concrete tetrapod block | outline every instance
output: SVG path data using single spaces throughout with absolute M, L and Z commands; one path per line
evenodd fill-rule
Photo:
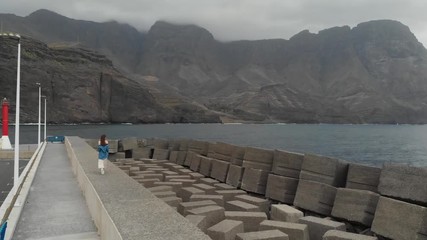
M 198 181 L 194 179 L 190 179 L 174 178 L 176 179 L 171 179 L 168 181 L 173 182 L 180 182 L 182 183 L 182 187 L 190 187 Z
M 269 220 L 265 220 L 260 223 L 259 229 L 260 231 L 265 230 L 272 230 L 276 229 L 288 235 L 289 239 L 290 240 L 309 240 L 309 236 L 308 227 L 306 224 L 292 223 L 280 221 Z
M 235 196 L 235 199 L 241 201 L 252 204 L 258 207 L 259 211 L 266 212 L 264 213 L 269 213 L 270 206 L 271 202 L 269 200 L 257 197 L 251 196 L 246 194 L 244 195 L 239 195 Z
M 157 192 L 172 191 L 173 188 L 170 186 L 157 186 L 155 187 L 146 188 L 151 192 Z
M 243 223 L 244 222 L 226 219 L 207 229 L 207 233 L 209 237 L 210 237 L 214 240 L 234 240 L 237 234 L 238 233 L 242 233 L 243 231 Z
M 379 194 L 387 196 L 394 197 L 420 203 L 423 205 L 427 205 L 427 168 L 415 167 L 406 165 L 398 164 L 384 164 L 382 171 L 381 170 L 380 180 L 378 188 Z
M 237 240 L 289 240 L 289 239 L 288 235 L 276 229 L 274 230 L 268 230 L 252 232 L 241 233 L 237 234 L 236 239 Z
M 269 149 L 265 149 L 252 147 L 246 147 L 245 152 L 244 158 L 242 166 L 246 168 L 251 168 L 258 169 L 266 171 L 271 172 L 274 153 L 274 151 Z
M 265 194 L 268 177 L 269 172 L 263 170 L 250 168 L 245 168 L 242 181 L 241 189 L 246 190 L 246 191 L 261 194 Z
M 192 186 L 199 189 L 204 190 L 206 194 L 214 194 L 217 189 L 214 186 L 203 183 L 197 183 Z
M 205 156 L 207 156 L 208 151 L 209 147 L 209 142 L 197 140 L 193 140 L 193 139 L 189 141 L 188 146 L 188 151 L 191 151 L 199 154 Z
M 187 151 L 181 151 L 181 149 L 178 153 L 178 154 L 177 158 L 176 163 L 180 165 L 184 165 L 185 159 L 186 159 Z
M 224 210 L 224 208 L 216 205 L 208 205 L 210 206 L 205 206 L 197 208 L 194 208 L 187 211 L 190 214 L 198 215 L 202 215 L 207 217 L 207 226 L 210 227 L 216 224 L 225 219 Z
M 346 178 L 348 170 L 348 162 L 345 161 L 327 157 L 310 154 L 305 154 L 299 178 L 301 179 L 320 182 L 336 187 L 344 187 L 346 183 Z
M 212 159 L 210 158 L 204 157 L 202 156 L 200 160 L 200 162 L 199 173 L 203 174 L 205 176 L 209 177 L 211 172 L 212 163 Z
M 336 194 L 337 189 L 329 185 L 317 182 L 304 180 L 300 179 L 294 201 L 293 205 L 297 207 L 315 212 L 324 215 L 330 215 L 334 202 Z
M 299 219 L 299 223 L 306 224 L 308 227 L 310 238 L 310 240 L 322 240 L 323 235 L 328 231 L 331 230 L 339 230 L 346 231 L 346 227 L 344 223 L 334 221 L 327 219 L 320 218 L 312 216 L 307 216 Z
M 359 234 L 351 233 L 343 231 L 335 230 L 330 230 L 326 232 L 323 237 L 322 240 L 378 240 L 378 238 L 376 237 L 363 235 Z
M 222 195 L 224 199 L 225 202 L 229 201 L 234 200 L 236 196 L 241 195 L 243 195 L 248 194 L 245 191 L 241 190 L 218 190 L 214 192 L 218 195 Z
M 118 140 L 109 140 L 109 153 L 117 153 L 118 151 Z M 97 145 L 97 140 L 96 143 Z
M 289 222 L 297 223 L 298 222 L 300 218 L 304 217 L 304 213 L 291 206 L 289 206 L 285 204 L 272 204 L 271 207 L 271 219 L 274 220 Z
M 235 165 L 231 164 L 229 167 L 229 169 L 226 180 L 226 183 L 238 188 L 241 186 L 241 182 L 243 177 L 244 169 L 245 168 Z
M 210 200 L 214 201 L 216 204 L 223 207 L 224 205 L 224 197 L 221 195 L 214 195 L 198 194 L 200 195 L 195 194 L 190 197 L 190 201 L 195 201 Z
M 230 162 L 233 150 L 234 150 L 234 145 L 233 145 L 226 143 L 221 142 L 217 142 L 214 146 L 214 158 L 223 161 Z
M 279 150 L 275 150 L 274 153 L 272 171 L 275 174 L 282 176 L 298 179 L 301 169 L 304 158 L 304 155 L 302 154 L 295 153 L 284 151 Z
M 393 239 L 405 240 L 416 239 L 427 239 L 427 208 L 417 205 L 381 196 L 379 199 L 373 223 L 372 224 L 372 231 L 382 236 Z
M 379 180 L 381 172 L 381 168 L 356 164 L 350 162 L 348 171 L 346 184 L 346 188 L 358 189 L 363 190 L 368 190 L 374 192 L 378 192 L 378 188 Z
M 267 215 L 263 212 L 255 212 L 235 211 L 225 211 L 225 218 L 228 219 L 234 220 L 241 221 L 244 223 L 244 231 L 246 232 L 257 231 L 259 228 L 260 223 L 265 220 L 267 220 Z
M 123 150 L 130 150 L 138 148 L 137 138 L 135 137 L 127 137 L 129 138 L 125 138 L 121 139 L 121 145 L 123 146 Z
M 378 201 L 380 195 L 371 191 L 354 189 L 338 188 L 331 214 L 337 218 L 348 220 L 348 221 L 362 224 L 366 226 L 371 226 L 374 216 Z
M 183 202 L 178 205 L 177 210 L 181 215 L 185 216 L 189 213 L 186 212 L 191 209 L 200 207 L 205 206 L 213 205 L 217 205 L 214 201 L 210 200 L 203 200 L 201 201 L 195 201 L 187 202 Z
M 187 174 L 192 178 L 190 179 L 196 179 L 198 181 L 200 179 L 205 177 L 205 176 L 197 172 L 195 172 Z
M 178 155 L 179 151 L 171 151 L 169 155 L 169 161 L 173 163 L 176 163 L 178 158 Z
M 163 191 L 159 192 L 152 192 L 152 194 L 159 198 L 170 197 L 176 197 L 176 193 L 172 191 Z
M 177 193 L 182 187 L 182 183 L 178 182 L 156 182 L 155 181 L 154 186 L 170 186 L 172 187 L 172 191 L 176 192 Z
M 139 179 L 138 182 L 143 185 L 143 186 L 147 188 L 154 187 L 154 183 L 157 182 L 161 181 L 160 180 L 160 179 L 153 178 L 155 179 Z
M 190 167 L 192 162 L 192 159 L 197 156 L 197 153 L 190 151 L 188 151 L 186 155 L 185 162 L 184 160 L 183 166 Z
M 225 183 L 218 183 L 214 184 L 214 187 L 218 189 L 219 190 L 236 190 L 237 188 L 233 186 L 229 185 Z
M 155 178 L 163 180 L 164 178 L 163 179 L 163 174 L 157 173 L 153 174 L 142 174 L 138 175 L 141 176 L 145 179 L 151 179 Z
M 169 158 L 170 151 L 167 149 L 156 149 L 155 147 L 153 155 L 153 159 L 164 160 L 168 160 Z
M 220 183 L 216 180 L 211 178 L 200 178 L 199 181 L 199 183 L 201 183 L 213 186 L 218 183 Z
M 227 162 L 219 160 L 213 159 L 211 163 L 212 164 L 210 176 L 211 177 L 221 182 L 225 182 L 226 180 L 227 175 L 229 167 L 230 164 Z
M 234 148 L 231 155 L 230 163 L 234 165 L 241 166 L 242 166 L 245 153 L 245 147 L 239 146 L 234 146 Z
M 206 216 L 198 215 L 187 215 L 186 218 L 187 219 L 201 230 L 206 233 L 208 227 L 207 226 L 207 218 Z
M 190 169 L 193 171 L 198 172 L 200 167 L 201 159 L 202 156 L 198 154 L 194 155 L 196 156 L 193 156 L 190 166 Z
M 169 144 L 168 140 L 164 139 L 154 139 L 153 141 L 153 145 L 156 150 L 156 148 L 159 149 L 167 149 L 169 148 Z
M 273 174 L 269 174 L 268 177 L 265 196 L 271 199 L 279 201 L 284 203 L 291 204 L 293 203 L 295 196 L 299 180 L 298 178 L 293 178 L 275 175 Z
M 245 211 L 250 212 L 259 211 L 259 210 L 258 206 L 252 204 L 237 200 L 232 200 L 234 201 L 229 201 L 225 203 L 225 210 L 228 211 Z
M 182 199 L 178 197 L 174 196 L 169 196 L 171 197 L 165 197 L 159 198 L 168 204 L 169 206 L 174 207 L 178 207 L 178 206 L 182 201 Z
M 205 191 L 202 190 L 194 187 L 184 187 L 183 189 L 182 187 L 178 194 L 179 198 L 180 196 L 184 202 L 186 202 L 190 201 L 190 197 L 193 195 L 198 194 L 196 195 L 201 195 L 205 194 Z

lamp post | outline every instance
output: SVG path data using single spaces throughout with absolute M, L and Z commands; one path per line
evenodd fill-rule
M 18 185 L 17 187 L 19 176 L 19 129 L 20 123 L 19 119 L 20 115 L 20 69 L 21 47 L 21 36 L 17 34 L 8 33 L 0 33 L 0 37 L 9 38 L 13 39 L 18 41 L 18 45 L 17 66 L 17 76 L 16 99 L 16 105 L 15 128 L 14 161 L 14 193 L 16 193 L 18 189 Z
M 44 99 L 44 142 L 48 141 L 47 140 L 47 136 L 46 135 L 47 131 L 46 126 L 47 128 L 47 117 L 46 119 L 47 113 L 47 98 L 46 96 L 42 96 Z
M 41 83 L 36 83 L 36 85 L 38 85 L 39 94 L 38 95 L 38 101 L 39 105 L 38 108 L 39 112 L 38 113 L 38 136 L 37 143 L 39 147 L 40 145 L 41 129 Z

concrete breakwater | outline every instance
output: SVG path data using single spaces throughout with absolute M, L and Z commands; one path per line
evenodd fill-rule
M 195 140 L 173 140 L 155 139 L 139 140 L 134 138 L 110 141 L 111 160 L 131 177 L 179 212 L 213 239 L 402 239 L 427 239 L 427 169 L 403 165 L 386 164 L 381 168 L 360 165 L 328 157 L 277 150 L 238 146 L 220 142 L 214 143 Z M 87 140 L 91 146 L 96 147 L 96 140 Z

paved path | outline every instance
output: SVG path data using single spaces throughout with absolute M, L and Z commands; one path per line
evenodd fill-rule
M 28 197 L 16 229 L 13 238 L 17 240 L 24 239 L 58 239 L 62 240 L 71 239 L 99 239 L 96 233 L 97 230 L 92 220 L 83 196 L 74 177 L 64 144 L 52 143 L 48 143 L 37 172 Z

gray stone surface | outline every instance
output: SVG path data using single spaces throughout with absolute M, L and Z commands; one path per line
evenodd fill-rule
M 266 213 L 262 212 L 256 212 L 236 211 L 225 211 L 225 218 L 228 219 L 234 220 L 241 221 L 244 223 L 244 230 L 245 232 L 258 231 L 260 223 L 265 220 L 267 220 L 267 216 Z
M 156 182 L 155 181 L 154 186 L 170 186 L 172 187 L 172 191 L 176 192 L 180 192 L 179 191 L 182 187 L 182 183 L 178 182 Z
M 205 191 L 202 190 L 198 188 L 192 187 L 183 187 L 179 192 L 178 196 L 181 197 L 184 202 L 186 202 L 190 201 L 190 197 L 195 194 L 200 195 L 205 194 Z
M 200 167 L 201 159 L 202 156 L 198 154 L 194 155 L 196 156 L 193 156 L 190 166 L 190 169 L 193 171 L 198 172 Z
M 225 202 L 225 210 L 228 211 L 246 211 L 248 212 L 259 211 L 259 210 L 258 206 L 245 202 L 237 200 L 233 200 L 231 201 Z
M 194 179 L 198 180 L 205 177 L 205 176 L 197 172 L 193 172 L 195 173 L 191 173 L 187 174 L 192 178 L 190 179 Z
M 382 236 L 393 239 L 406 240 L 414 239 L 421 240 L 427 240 L 427 208 L 417 205 L 381 196 L 379 200 L 372 225 L 372 231 Z
M 163 201 L 169 205 L 169 206 L 174 207 L 178 207 L 178 206 L 182 201 L 182 199 L 178 197 L 174 196 L 169 196 L 171 197 L 165 197 L 159 198 Z
M 348 188 L 373 191 L 374 192 L 378 192 L 378 188 L 379 180 L 381 172 L 381 168 L 350 163 L 347 176 L 346 188 Z
M 328 230 L 324 235 L 322 240 L 377 240 L 378 238 L 376 237 L 363 235 L 359 234 L 351 233 L 343 231 L 335 230 Z
M 224 208 L 217 205 L 208 205 L 210 206 L 205 206 L 191 209 L 187 211 L 190 214 L 198 215 L 202 215 L 207 217 L 207 226 L 210 227 L 216 224 L 225 219 L 224 210 Z
M 284 151 L 279 150 L 275 150 L 274 153 L 272 171 L 275 174 L 287 177 L 294 178 L 298 179 L 301 169 L 304 158 L 304 155 L 302 154 L 295 153 Z
M 239 146 L 234 146 L 231 157 L 230 162 L 231 164 L 239 166 L 242 166 L 245 153 L 245 147 Z
M 168 181 L 173 182 L 178 182 L 182 183 L 182 187 L 190 187 L 198 181 L 194 179 L 190 179 L 174 178 L 176 179 L 171 179 Z
M 188 139 L 180 139 L 176 141 L 179 142 L 179 150 L 181 151 L 185 151 L 185 153 L 188 149 L 188 147 L 190 140 Z
M 168 191 L 172 191 L 173 187 L 172 189 L 172 186 L 155 186 L 157 187 L 153 187 L 147 188 L 147 189 L 152 192 L 159 192 Z
M 172 191 L 159 191 L 157 192 L 153 192 L 153 196 L 154 195 L 159 198 L 170 197 L 176 197 L 176 193 Z
M 209 237 L 213 240 L 234 240 L 237 234 L 243 232 L 243 223 L 244 222 L 226 219 L 207 229 L 207 233 Z
M 323 235 L 328 231 L 331 230 L 339 230 L 346 231 L 346 227 L 344 223 L 334 221 L 327 219 L 320 218 L 312 216 L 305 216 L 307 217 L 300 218 L 299 223 L 306 224 L 308 227 L 310 238 L 310 240 L 322 240 Z
M 337 189 L 329 185 L 317 182 L 304 180 L 300 180 L 298 186 L 293 205 L 297 207 L 315 212 L 324 215 L 330 215 L 334 202 Z
M 371 226 L 374 216 L 378 201 L 380 195 L 371 191 L 354 189 L 338 188 L 333 207 L 332 212 L 332 216 L 352 222 L 360 223 L 366 226 Z
M 223 161 L 230 162 L 233 150 L 234 150 L 234 145 L 233 145 L 226 143 L 221 142 L 217 142 L 217 143 L 214 148 L 214 153 L 215 151 L 214 158 Z
M 142 239 L 175 239 L 184 240 L 191 239 L 198 240 L 210 238 L 188 221 L 187 221 L 169 206 L 165 203 L 157 198 L 149 191 L 125 174 L 111 163 L 106 162 L 107 171 L 105 175 L 100 175 L 97 168 L 96 151 L 89 147 L 81 138 L 75 137 L 66 137 L 66 144 L 72 145 L 73 151 L 68 153 L 76 158 L 84 173 L 85 177 L 88 179 L 97 195 L 94 199 L 99 198 L 102 203 L 102 207 L 108 214 L 123 239 L 131 240 Z M 158 213 L 161 208 L 161 214 Z M 142 221 L 141 216 L 144 216 Z
M 184 165 L 185 159 L 186 159 L 187 151 L 181 151 L 181 149 L 178 153 L 178 154 L 177 158 L 176 163 L 180 165 Z
M 201 201 L 195 201 L 187 202 L 183 202 L 178 205 L 177 210 L 181 215 L 185 216 L 189 213 L 186 212 L 191 209 L 200 207 L 205 206 L 213 205 L 217 205 L 214 201 L 210 200 L 203 200 Z
M 276 175 L 272 174 L 269 174 L 268 177 L 265 196 L 271 199 L 279 201 L 283 203 L 292 204 L 294 200 L 299 180 L 298 178 L 293 178 Z
M 225 202 L 229 201 L 234 200 L 236 196 L 241 195 L 245 195 L 246 193 L 245 191 L 238 189 L 236 190 L 218 190 L 214 192 L 218 195 L 222 195 L 224 198 L 224 200 Z
M 108 146 L 109 144 L 109 153 L 117 153 L 118 151 L 118 142 L 120 141 L 111 139 L 107 141 L 109 142 Z M 96 144 L 98 145 L 98 140 L 96 140 Z M 95 149 L 97 149 L 96 147 Z
M 217 205 L 222 206 L 224 206 L 224 197 L 221 195 L 202 194 L 195 194 L 190 197 L 190 201 L 197 201 L 210 200 L 214 201 Z
M 337 159 L 317 155 L 309 154 L 305 154 L 303 163 L 301 168 L 300 179 L 319 182 L 327 184 L 336 187 L 344 187 L 346 183 L 346 178 L 348 170 L 348 163 L 344 161 Z
M 153 141 L 153 145 L 155 149 L 169 149 L 169 141 L 165 139 L 163 139 L 157 138 L 159 139 L 154 139 Z
M 187 215 L 185 218 L 189 220 L 190 222 L 196 226 L 201 230 L 206 233 L 208 227 L 207 226 L 207 218 L 206 216 L 198 215 Z
M 211 163 L 212 164 L 210 176 L 211 177 L 221 182 L 225 182 L 226 180 L 227 175 L 229 167 L 230 164 L 227 162 L 219 160 L 213 159 Z
M 288 235 L 276 229 L 274 230 L 268 230 L 252 232 L 241 233 L 237 234 L 236 239 L 237 240 L 289 240 L 289 239 Z
M 245 152 L 244 158 L 242 166 L 246 168 L 260 169 L 261 170 L 267 171 L 271 171 L 272 167 L 274 151 L 269 149 L 265 149 L 252 147 L 246 147 Z
M 132 149 L 132 157 L 135 158 L 150 158 L 150 153 L 151 155 L 152 148 L 148 147 L 142 147 L 144 148 L 137 147 L 139 148 Z M 124 156 L 123 157 L 124 159 Z
M 166 149 L 161 149 L 155 148 L 154 151 L 153 155 L 153 159 L 164 160 L 168 160 L 169 158 L 170 150 Z
M 211 172 L 212 162 L 211 164 L 212 160 L 211 158 L 203 157 L 202 155 L 200 163 L 199 172 L 205 176 L 209 177 Z
M 124 151 L 129 150 L 135 149 L 138 148 L 137 138 L 135 137 L 128 137 L 120 140 L 122 146 Z
M 271 202 L 269 200 L 262 198 L 252 196 L 248 195 L 244 194 L 246 195 L 239 195 L 235 196 L 235 199 L 238 200 L 252 204 L 258 206 L 259 210 L 263 212 L 268 213 L 269 211 Z
M 280 221 L 297 223 L 298 222 L 300 218 L 304 217 L 304 213 L 299 210 L 291 206 L 289 206 L 285 204 L 272 204 L 271 207 L 271 220 L 276 220 Z
M 216 190 L 217 190 L 215 186 L 210 185 L 203 183 L 195 183 L 197 184 L 193 184 L 193 187 L 200 189 L 204 191 L 205 191 L 206 194 L 214 194 Z
M 198 155 L 197 153 L 190 151 L 188 151 L 186 155 L 186 157 L 184 161 L 183 166 L 190 167 L 193 159 L 196 155 Z
M 224 183 L 216 183 L 215 185 L 214 183 L 214 187 L 218 189 L 219 190 L 236 190 L 237 188 L 228 184 Z
M 269 172 L 259 169 L 247 168 L 246 167 L 243 175 L 241 189 L 246 190 L 246 191 L 261 194 L 265 194 L 268 177 Z
M 178 155 L 179 151 L 171 151 L 169 155 L 169 161 L 175 163 L 176 163 L 178 159 Z
M 201 183 L 213 186 L 218 183 L 220 183 L 216 180 L 208 177 L 206 178 L 201 178 L 199 179 L 199 183 Z
M 191 151 L 199 154 L 205 156 L 207 156 L 208 151 L 209 147 L 209 142 L 197 140 L 191 139 L 188 144 L 188 151 Z
M 231 164 L 229 167 L 229 169 L 226 180 L 226 183 L 239 188 L 241 185 L 242 177 L 243 179 L 244 168 L 236 165 Z
M 427 206 L 427 167 L 415 167 L 406 165 L 398 164 L 384 164 L 383 168 L 381 172 L 379 185 L 378 190 L 381 195 L 383 195 L 419 202 Z
M 90 232 L 96 232 L 97 229 L 90 215 L 83 196 L 79 188 L 78 183 L 73 174 L 70 162 L 67 157 L 67 153 L 63 144 L 48 143 L 35 176 L 21 216 L 17 224 L 13 239 L 35 239 Z M 97 158 L 95 150 L 86 145 L 90 150 L 94 152 L 92 161 L 96 162 Z M 130 177 L 129 180 L 137 184 Z
M 268 230 L 272 230 L 276 229 L 288 235 L 289 239 L 290 240 L 309 240 L 309 236 L 308 227 L 306 224 L 292 223 L 280 221 L 269 220 L 265 220 L 260 223 L 259 231 Z

